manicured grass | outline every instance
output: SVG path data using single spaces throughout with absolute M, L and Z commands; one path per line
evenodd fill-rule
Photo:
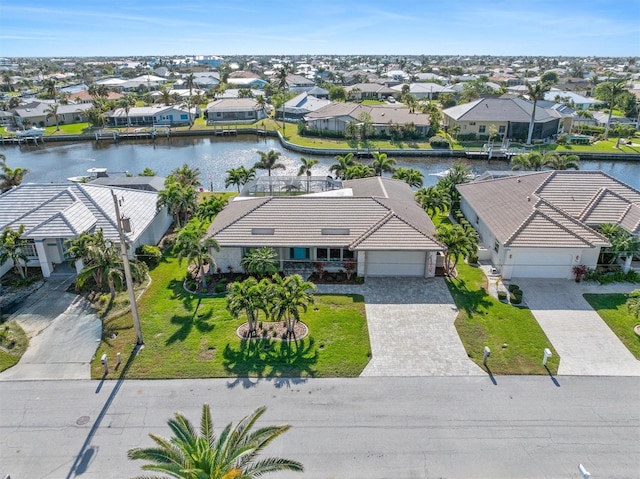
M 0 325 L 0 330 L 2 333 L 2 337 L 0 340 L 0 371 L 3 371 L 17 364 L 27 348 L 29 341 L 24 331 L 14 320 Z M 15 340 L 15 344 L 12 344 L 11 338 Z
M 469 356 L 474 362 L 482 367 L 484 347 L 488 346 L 492 352 L 487 364 L 493 374 L 547 374 L 546 370 L 541 363 L 544 348 L 549 348 L 553 353 L 553 357 L 548 360 L 547 367 L 552 374 L 556 374 L 560 359 L 546 336 L 536 321 L 529 309 L 517 307 L 503 303 L 489 295 L 486 290 L 486 278 L 481 268 L 459 263 L 457 267 L 459 277 L 447 280 L 447 285 L 460 312 L 454 324 Z
M 635 334 L 633 329 L 635 325 L 640 324 L 640 319 L 636 319 L 628 310 L 626 306 L 627 294 L 585 294 L 584 297 L 588 302 L 635 357 L 640 361 L 640 338 Z
M 93 378 L 101 378 L 104 372 L 99 359 L 106 352 L 113 366 L 117 351 L 122 353 L 123 367 L 111 371 L 107 378 L 117 378 L 124 374 L 128 378 L 155 378 L 257 377 L 262 378 L 317 377 L 350 377 L 359 375 L 369 361 L 370 347 L 363 298 L 359 296 L 316 295 L 316 303 L 300 316 L 310 331 L 309 337 L 294 343 L 251 341 L 243 341 L 235 334 L 242 321 L 233 319 L 226 310 L 225 298 L 203 297 L 186 293 L 182 286 L 187 264 L 179 265 L 175 258 L 168 256 L 151 272 L 152 284 L 137 304 L 145 345 L 137 356 L 129 357 L 136 339 L 130 314 L 105 320 L 103 326 L 103 339 L 92 365 Z
M 45 136 L 56 135 L 77 135 L 85 133 L 90 129 L 90 125 L 86 122 L 81 123 L 65 124 L 59 124 L 59 130 L 57 130 L 55 126 L 46 127 L 45 132 Z

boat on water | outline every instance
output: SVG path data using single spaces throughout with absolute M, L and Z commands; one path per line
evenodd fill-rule
M 23 130 L 16 131 L 16 136 L 20 138 L 25 137 L 38 137 L 44 135 L 46 129 L 42 128 L 32 127 L 31 128 Z
M 97 178 L 108 177 L 107 168 L 97 167 L 87 169 L 87 175 L 76 176 L 67 178 L 68 181 L 76 183 L 85 183 L 93 180 Z
M 450 170 L 451 169 L 445 169 L 445 170 L 438 172 L 429 174 L 429 176 L 435 176 L 440 181 L 444 179 L 448 176 L 449 176 Z M 477 176 L 475 173 L 471 172 L 467 175 L 467 179 L 470 181 L 474 180 Z

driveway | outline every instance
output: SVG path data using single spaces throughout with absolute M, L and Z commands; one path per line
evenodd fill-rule
M 599 285 L 588 282 L 580 283 L 564 280 L 515 279 L 511 282 L 518 284 L 524 292 L 524 299 L 561 358 L 558 371 L 558 375 L 627 376 L 640 376 L 640 364 L 582 296 L 586 293 L 626 293 L 638 287 L 627 283 L 607 285 Z
M 53 276 L 39 289 L 25 300 L 24 304 L 9 319 L 15 319 L 30 338 L 29 347 L 18 364 L 0 374 L 0 380 L 90 379 L 90 363 L 99 344 L 102 326 L 100 320 L 93 312 L 88 302 L 78 295 L 65 292 L 73 277 L 65 276 Z
M 362 294 L 364 298 L 371 345 L 372 358 L 360 376 L 456 376 L 487 375 L 484 371 L 469 359 L 455 328 L 454 323 L 458 311 L 442 278 L 419 279 L 413 278 L 368 278 L 365 284 L 357 286 L 330 285 L 318 284 L 318 293 L 348 293 Z

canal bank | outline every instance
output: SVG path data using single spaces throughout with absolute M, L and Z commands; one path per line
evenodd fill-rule
M 481 149 L 448 149 L 392 148 L 325 148 L 305 146 L 288 141 L 277 131 L 255 128 L 235 128 L 228 126 L 219 128 L 200 130 L 174 130 L 165 127 L 150 131 L 146 130 L 126 132 L 117 131 L 95 132 L 90 134 L 70 135 L 59 135 L 43 136 L 24 141 L 26 145 L 32 144 L 37 145 L 51 142 L 58 143 L 64 143 L 82 141 L 111 142 L 115 143 L 119 142 L 162 139 L 200 137 L 220 137 L 251 136 L 259 139 L 268 137 L 277 138 L 283 148 L 303 155 L 322 156 L 334 156 L 352 153 L 359 158 L 370 158 L 374 152 L 396 157 L 427 157 L 462 158 L 484 160 L 508 160 L 515 152 L 504 153 L 497 150 L 492 153 Z M 601 161 L 640 161 L 640 153 L 606 152 L 564 151 L 560 154 L 578 154 L 582 160 Z M 1 138 L 1 144 L 17 144 L 21 147 L 23 143 L 10 138 Z

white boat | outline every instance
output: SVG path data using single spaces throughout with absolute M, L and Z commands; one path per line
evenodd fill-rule
M 94 167 L 87 170 L 88 175 L 76 176 L 67 178 L 68 181 L 76 183 L 84 183 L 95 179 L 97 178 L 106 177 L 110 176 L 107 173 L 107 168 L 98 167 Z
M 16 131 L 16 136 L 19 137 L 36 137 L 41 136 L 45 133 L 45 129 L 42 128 L 32 127 L 26 130 Z
M 437 177 L 440 182 L 442 180 L 449 176 L 450 170 L 451 169 L 447 169 L 440 172 L 434 173 L 429 174 L 429 176 L 433 176 Z M 467 176 L 467 180 L 471 181 L 475 179 L 477 175 L 472 172 L 470 172 Z

